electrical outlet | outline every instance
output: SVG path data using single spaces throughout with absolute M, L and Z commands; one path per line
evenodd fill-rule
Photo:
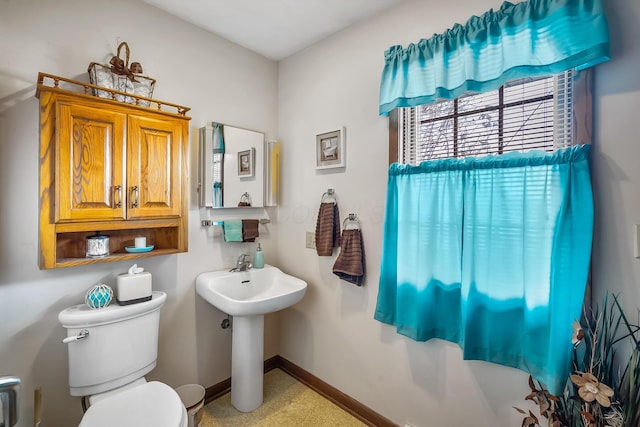
M 305 247 L 309 249 L 316 249 L 315 232 L 310 231 L 306 231 L 306 242 Z

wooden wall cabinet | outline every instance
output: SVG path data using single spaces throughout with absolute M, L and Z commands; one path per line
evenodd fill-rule
M 40 219 L 39 264 L 41 269 L 64 267 L 146 257 L 187 251 L 188 181 L 188 127 L 190 118 L 185 115 L 188 108 L 140 97 L 159 107 L 154 109 L 91 96 L 91 85 L 40 73 L 37 94 L 40 101 Z M 97 233 L 110 235 L 110 255 L 102 258 L 86 258 L 86 237 Z M 145 236 L 154 249 L 145 253 L 130 253 L 125 251 L 125 246 L 132 246 L 135 236 Z M 84 93 L 70 90 L 67 86 L 84 88 Z M 178 112 L 163 111 L 168 106 Z M 48 79 L 53 80 L 53 86 L 46 85 Z

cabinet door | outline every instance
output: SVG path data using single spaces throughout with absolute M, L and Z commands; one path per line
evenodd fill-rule
M 181 200 L 182 161 L 181 157 L 182 133 L 182 121 L 169 118 L 135 115 L 128 115 L 128 146 L 127 153 L 128 163 L 127 167 L 128 195 L 127 215 L 129 219 L 159 217 L 179 217 L 181 212 Z
M 55 222 L 124 219 L 125 215 L 124 192 L 125 187 L 123 158 L 124 150 L 124 130 L 126 115 L 99 108 L 78 104 L 57 103 L 56 108 L 56 151 Z

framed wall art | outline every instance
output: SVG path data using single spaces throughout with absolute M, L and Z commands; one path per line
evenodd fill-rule
M 344 126 L 342 129 L 320 134 L 316 136 L 316 169 L 324 169 L 344 167 L 346 166 L 345 157 L 346 152 L 345 147 L 345 139 L 346 129 Z
M 238 177 L 253 177 L 255 172 L 254 170 L 255 158 L 255 148 L 249 149 L 238 152 Z

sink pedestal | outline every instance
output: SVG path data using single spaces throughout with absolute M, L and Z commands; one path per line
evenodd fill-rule
M 264 349 L 264 315 L 253 315 L 249 316 L 233 316 L 232 343 L 232 364 L 231 387 L 231 403 L 238 411 L 249 412 L 259 407 L 263 403 Z

